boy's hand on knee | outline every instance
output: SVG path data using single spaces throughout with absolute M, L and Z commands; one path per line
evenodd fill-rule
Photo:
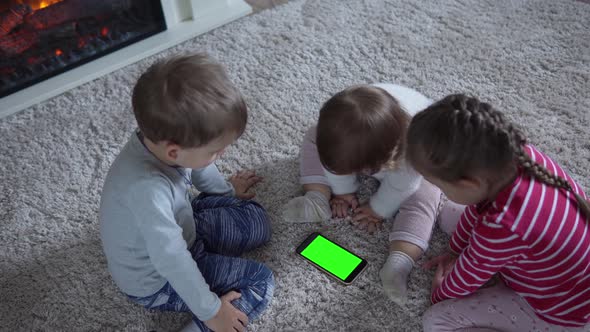
M 221 306 L 217 314 L 212 318 L 204 322 L 207 327 L 216 332 L 227 332 L 244 331 L 245 327 L 248 323 L 248 317 L 241 311 L 234 307 L 230 302 L 241 297 L 240 293 L 233 291 L 231 291 L 220 297 Z
M 234 188 L 235 192 L 235 196 L 241 199 L 251 199 L 255 197 L 255 193 L 249 191 L 251 188 L 262 180 L 263 178 L 256 175 L 255 171 L 245 170 L 243 171 L 239 171 L 231 177 L 230 177 L 229 181 Z
M 332 210 L 332 216 L 336 218 L 346 218 L 349 214 L 351 209 L 353 210 L 357 208 L 358 204 L 358 201 L 355 194 L 354 193 L 350 194 L 334 195 L 330 201 L 330 205 Z

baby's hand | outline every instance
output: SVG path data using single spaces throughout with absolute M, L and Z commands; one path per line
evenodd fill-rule
M 332 210 L 332 217 L 339 218 L 344 218 L 348 216 L 350 209 L 354 210 L 358 206 L 358 202 L 355 193 L 352 194 L 334 195 L 330 201 L 330 205 Z
M 255 197 L 255 193 L 249 191 L 254 185 L 260 182 L 263 178 L 256 175 L 254 171 L 247 170 L 243 171 L 239 171 L 228 180 L 234 188 L 235 192 L 235 196 L 241 199 L 251 199 Z
M 372 234 L 381 224 L 384 218 L 373 211 L 369 204 L 365 204 L 354 210 L 353 221 L 357 227 L 364 230 L 365 229 Z

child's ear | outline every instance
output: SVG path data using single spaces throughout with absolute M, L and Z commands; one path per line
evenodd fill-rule
M 178 159 L 180 150 L 180 146 L 171 142 L 167 142 L 166 145 L 166 156 L 171 159 L 169 160 L 175 161 Z

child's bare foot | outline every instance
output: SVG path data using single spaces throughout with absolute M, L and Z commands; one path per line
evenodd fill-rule
M 295 197 L 284 206 L 283 216 L 286 221 L 294 223 L 313 222 L 320 222 L 331 218 L 332 213 L 328 199 L 321 193 L 316 191 L 309 191 L 303 196 Z
M 387 296 L 398 305 L 403 306 L 405 305 L 407 297 L 407 280 L 412 268 L 414 264 L 414 260 L 406 254 L 400 251 L 392 251 L 379 273 L 383 288 Z

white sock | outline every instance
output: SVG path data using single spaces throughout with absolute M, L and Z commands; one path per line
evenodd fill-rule
M 202 332 L 202 330 L 197 326 L 195 322 L 191 319 L 190 323 L 189 323 L 182 328 L 179 332 Z
M 392 251 L 379 273 L 384 290 L 387 296 L 398 305 L 402 306 L 405 304 L 407 297 L 407 280 L 414 264 L 414 260 L 406 254 L 400 251 Z
M 309 191 L 303 196 L 295 197 L 284 206 L 283 216 L 286 221 L 294 223 L 313 222 L 320 222 L 329 219 L 332 214 L 328 199 L 321 193 L 316 191 Z

